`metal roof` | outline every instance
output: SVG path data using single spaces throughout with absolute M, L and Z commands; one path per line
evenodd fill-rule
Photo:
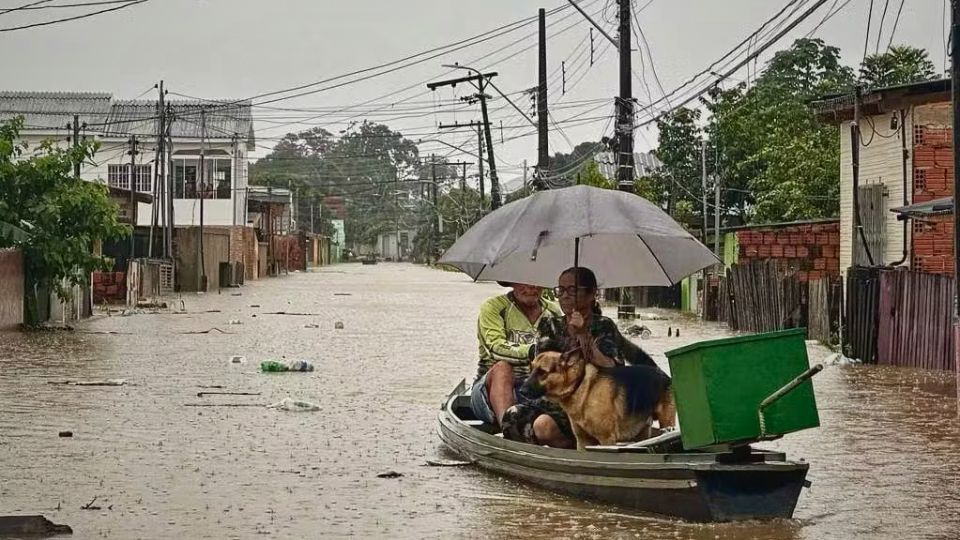
M 90 125 L 102 123 L 110 111 L 112 96 L 108 93 L 64 92 L 0 91 L 0 121 L 5 121 L 21 115 L 24 119 L 24 130 L 36 130 L 67 129 L 67 124 L 73 122 L 73 115 L 78 115 L 81 122 Z
M 899 214 L 898 219 L 903 219 L 915 217 L 926 217 L 940 215 L 952 214 L 954 209 L 953 196 L 945 197 L 923 202 L 890 209 L 890 211 Z
M 237 138 L 246 142 L 250 150 L 255 145 L 250 101 L 233 102 L 169 101 L 168 103 L 173 119 L 171 134 L 174 138 L 201 139 L 204 124 L 207 139 L 228 139 Z M 103 128 L 104 133 L 109 136 L 122 136 L 132 134 L 151 136 L 157 134 L 157 101 L 114 101 Z
M 949 93 L 952 85 L 950 79 L 936 79 L 932 80 L 866 90 L 861 96 L 861 113 L 867 115 L 872 115 L 890 112 L 907 104 L 918 104 L 950 100 Z M 823 121 L 832 121 L 837 122 L 849 119 L 853 112 L 855 98 L 853 93 L 825 95 L 810 104 L 814 112 Z
M 86 133 L 100 133 L 108 137 L 126 137 L 132 134 L 145 137 L 155 137 L 157 132 L 157 102 L 152 100 L 114 100 L 110 93 L 5 91 L 0 91 L 0 120 L 7 120 L 17 116 L 24 116 L 24 131 L 66 130 L 74 115 L 79 115 L 81 123 L 86 123 Z M 174 138 L 201 139 L 201 124 L 206 123 L 206 138 L 211 140 L 238 139 L 245 142 L 249 150 L 253 150 L 255 143 L 250 101 L 167 101 L 174 119 L 170 131 Z M 205 121 L 201 122 L 201 109 L 205 110 Z

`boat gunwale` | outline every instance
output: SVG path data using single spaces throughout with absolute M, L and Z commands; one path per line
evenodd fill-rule
M 761 450 L 754 451 L 770 461 L 728 463 L 718 462 L 717 457 L 730 453 L 663 453 L 582 451 L 544 447 L 504 439 L 484 432 L 467 424 L 452 411 L 452 404 L 461 393 L 456 391 L 448 396 L 438 417 L 438 430 L 442 439 L 446 444 L 470 453 L 480 454 L 491 459 L 519 464 L 529 467 L 531 460 L 538 462 L 538 468 L 546 470 L 573 469 L 581 473 L 609 476 L 631 472 L 660 471 L 754 471 L 783 472 L 810 468 L 808 463 L 787 460 L 784 453 Z M 464 441 L 459 445 L 443 436 L 444 429 Z

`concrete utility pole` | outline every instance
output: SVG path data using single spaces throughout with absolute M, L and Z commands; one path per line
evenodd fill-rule
M 137 205 L 135 197 L 136 187 L 136 155 L 139 153 L 137 149 L 138 143 L 136 135 L 132 135 L 130 139 L 130 148 L 129 152 L 130 158 L 129 184 L 130 198 L 130 216 L 131 222 L 130 251 L 129 259 L 132 261 L 135 256 L 135 236 Z
M 466 77 L 435 82 L 427 84 L 428 89 L 435 90 L 439 87 L 448 86 L 455 86 L 459 83 L 466 82 L 474 84 L 478 91 L 475 97 L 481 104 L 482 124 L 487 151 L 488 164 L 490 169 L 491 195 L 491 208 L 495 210 L 501 205 L 501 198 L 492 141 L 488 111 L 486 101 L 488 97 L 485 92 L 487 85 L 490 84 L 489 79 L 497 75 L 497 72 L 483 73 L 471 67 L 456 64 L 447 66 L 472 71 L 474 75 Z
M 200 200 L 199 233 L 200 280 L 199 286 L 199 290 L 206 292 L 208 280 L 205 270 L 204 252 L 204 200 L 206 196 L 205 161 L 206 125 L 205 107 L 201 106 L 200 110 L 201 124 L 201 138 L 199 168 L 199 183 L 200 189 L 198 193 Z
M 483 138 L 481 132 L 481 126 L 477 123 L 476 130 L 477 128 L 478 150 L 478 186 L 480 197 L 480 210 L 482 215 L 484 209 L 485 191 L 485 182 L 483 152 Z
M 68 124 L 68 128 L 72 130 L 72 136 L 71 143 L 74 149 L 77 149 L 80 145 L 80 128 L 79 115 L 74 115 L 72 123 Z M 75 158 L 74 163 L 74 176 L 79 178 L 81 173 L 81 160 Z
M 546 189 L 546 178 L 549 173 L 548 124 L 547 60 L 546 50 L 545 10 L 541 8 L 538 13 L 539 17 L 538 73 L 537 101 L 538 159 L 534 183 L 534 190 L 540 190 Z
M 619 0 L 619 24 L 620 94 L 618 102 L 618 114 L 616 129 L 619 149 L 618 170 L 618 186 L 620 190 L 632 192 L 634 183 L 633 128 L 634 113 L 632 91 L 631 47 L 631 28 L 630 17 L 632 0 Z
M 960 191 L 960 131 L 960 83 L 960 64 L 958 60 L 960 56 L 960 0 L 951 0 L 951 74 L 952 80 L 951 91 L 953 111 L 953 124 L 954 184 L 954 209 L 953 213 L 954 225 L 954 276 L 955 284 L 960 282 L 960 213 L 957 202 Z M 957 377 L 958 414 L 960 414 L 960 288 L 955 288 L 954 324 L 955 366 Z
M 714 177 L 714 236 L 714 245 L 715 255 L 720 259 L 720 229 L 721 215 L 720 211 L 721 197 L 720 177 L 715 170 Z
M 705 245 L 708 241 L 707 234 L 708 218 L 707 195 L 708 191 L 707 174 L 707 161 L 706 157 L 707 147 L 707 141 L 705 137 L 701 144 L 702 185 L 702 221 L 703 225 L 702 232 L 702 241 Z

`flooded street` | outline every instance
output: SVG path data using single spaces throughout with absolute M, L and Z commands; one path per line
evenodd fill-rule
M 461 378 L 471 378 L 477 366 L 476 319 L 478 304 L 501 289 L 491 284 L 472 284 L 466 276 L 409 265 L 382 264 L 374 266 L 341 265 L 314 272 L 252 282 L 232 293 L 184 296 L 187 314 L 101 315 L 70 333 L 0 334 L 0 514 L 40 514 L 74 528 L 74 538 L 246 538 L 257 537 L 532 538 L 823 539 L 827 538 L 956 539 L 960 533 L 960 436 L 952 375 L 904 369 L 829 366 L 814 381 L 823 426 L 767 445 L 809 462 L 812 487 L 802 493 L 794 520 L 759 523 L 700 525 L 655 518 L 552 494 L 471 468 L 425 467 L 426 459 L 446 458 L 434 430 L 441 400 Z M 665 367 L 663 351 L 695 341 L 727 335 L 723 329 L 693 321 L 648 321 L 655 337 L 641 343 Z M 318 367 L 313 373 L 259 374 L 260 360 L 307 359 Z M 254 406 L 196 407 L 200 404 L 266 405 L 288 397 L 318 403 L 319 412 L 294 413 Z M 121 387 L 63 386 L 50 382 L 125 378 Z M 811 363 L 826 358 L 828 350 L 811 345 Z M 257 395 L 197 395 L 205 391 L 260 393 Z M 667 338 L 667 326 L 681 327 L 680 338 Z M 246 364 L 230 364 L 230 355 L 245 355 Z M 386 471 L 400 472 L 401 478 L 377 478 Z M 57 437 L 64 429 L 74 432 L 72 438 Z

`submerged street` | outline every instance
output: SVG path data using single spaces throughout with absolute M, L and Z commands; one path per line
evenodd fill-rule
M 830 538 L 951 539 L 960 528 L 960 464 L 956 459 L 960 438 L 952 373 L 868 366 L 829 366 L 813 380 L 823 426 L 765 445 L 809 462 L 812 487 L 803 491 L 793 521 L 700 525 L 647 516 L 551 494 L 469 467 L 431 467 L 426 460 L 450 459 L 435 434 L 435 418 L 441 401 L 460 379 L 473 377 L 477 361 L 476 319 L 479 303 L 501 290 L 494 284 L 475 284 L 463 275 L 406 264 L 352 265 L 248 283 L 243 288 L 183 297 L 187 314 L 100 315 L 69 332 L 0 333 L 0 505 L 7 514 L 39 514 L 73 527 L 75 538 L 119 537 L 244 538 L 266 535 L 274 537 L 535 538 L 823 539 Z M 665 349 L 729 334 L 718 326 L 666 313 L 672 320 L 646 322 L 654 336 L 638 342 L 666 368 Z M 301 358 L 316 365 L 314 373 L 258 374 L 260 360 Z M 288 397 L 318 403 L 320 411 L 296 413 L 263 407 Z M 102 387 L 51 383 L 124 378 L 124 386 Z M 809 346 L 811 364 L 829 357 L 826 348 Z M 199 392 L 246 392 L 260 395 L 203 395 Z M 680 337 L 667 338 L 667 327 L 680 328 Z M 231 364 L 232 355 L 244 355 L 247 363 Z M 376 475 L 393 471 L 403 476 L 385 479 Z

